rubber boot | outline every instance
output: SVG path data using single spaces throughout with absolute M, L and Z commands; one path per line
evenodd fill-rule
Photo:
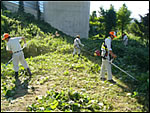
M 18 72 L 15 72 L 15 79 L 18 80 Z
M 30 76 L 30 78 L 32 74 L 29 68 L 27 68 L 27 70 Z
M 15 72 L 15 80 L 16 78 L 15 84 L 17 88 L 18 88 L 21 83 L 21 82 L 18 77 L 18 72 Z
M 80 54 L 77 55 L 80 57 Z

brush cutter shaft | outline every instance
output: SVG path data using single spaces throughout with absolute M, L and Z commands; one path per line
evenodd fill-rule
M 81 51 L 87 52 L 88 54 L 92 55 L 94 54 L 90 54 L 92 53 L 88 51 L 82 48 L 81 47 Z
M 115 59 L 112 59 L 110 62 L 111 64 L 115 66 L 115 67 L 119 69 L 123 72 L 125 73 L 132 78 L 137 81 L 139 81 L 125 71 L 113 63 L 111 62 Z
M 122 69 L 118 67 L 118 66 L 113 63 L 110 63 L 119 69 L 123 72 L 125 73 L 135 80 L 138 81 L 137 79 L 136 79 L 132 76 Z
M 13 59 L 12 57 L 10 61 L 9 59 L 9 62 L 5 65 L 7 66 Z

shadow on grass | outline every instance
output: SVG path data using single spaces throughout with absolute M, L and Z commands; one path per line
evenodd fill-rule
M 11 89 L 13 90 L 11 90 L 7 91 L 6 96 L 5 94 L 6 99 L 8 99 L 12 98 L 12 100 L 14 100 L 20 97 L 22 97 L 27 94 L 29 94 L 28 89 L 29 81 L 32 79 L 30 78 L 29 78 L 25 80 L 24 81 L 22 84 L 19 78 L 18 80 L 15 84 L 15 87 Z

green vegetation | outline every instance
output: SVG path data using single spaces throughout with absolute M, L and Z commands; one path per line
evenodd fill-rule
M 82 93 L 84 92 L 78 92 L 71 89 L 67 90 L 69 91 L 63 91 L 63 90 L 59 92 L 53 90 L 47 91 L 47 95 L 45 96 L 40 97 L 36 97 L 36 101 L 38 101 L 34 104 L 33 104 L 27 108 L 30 111 L 40 111 L 48 112 L 54 110 L 60 112 L 60 111 L 69 112 L 82 112 L 97 111 L 101 110 L 101 112 L 104 108 L 109 109 L 107 104 L 104 104 L 102 103 L 98 100 L 94 100 L 91 98 L 87 96 L 89 95 Z
M 110 31 L 112 31 L 112 30 L 117 32 L 117 36 L 122 34 L 124 31 L 126 34 L 130 34 L 131 33 L 135 35 L 135 38 L 139 38 L 140 37 L 141 42 L 147 45 L 148 47 L 149 43 L 149 13 L 148 13 L 143 16 L 140 15 L 141 20 L 139 21 L 133 18 L 130 18 L 131 14 L 131 12 L 124 3 L 121 8 L 117 11 L 115 11 L 113 5 L 110 5 L 110 8 L 107 10 L 106 10 L 102 7 L 100 7 L 100 11 L 98 11 L 99 17 L 97 16 L 96 11 L 93 11 L 91 16 L 90 14 L 90 21 L 89 26 L 90 24 L 90 29 L 89 33 L 90 37 L 96 36 L 99 35 L 98 37 L 103 38 L 101 37 L 106 38 Z
M 118 35 L 119 38 L 115 39 L 112 43 L 114 52 L 118 56 L 114 63 L 131 74 L 140 81 L 140 83 L 134 82 L 131 78 L 114 67 L 112 67 L 113 77 L 117 83 L 114 85 L 106 81 L 99 81 L 99 72 L 101 69 L 101 57 L 95 57 L 88 54 L 90 51 L 92 55 L 96 49 L 100 49 L 103 39 L 103 37 L 99 38 L 99 36 L 91 37 L 88 39 L 81 39 L 82 43 L 85 45 L 83 49 L 89 52 L 83 51 L 80 59 L 78 56 L 72 57 L 73 47 L 73 38 L 65 34 L 58 30 L 60 34 L 60 37 L 54 38 L 52 36 L 57 29 L 53 28 L 48 24 L 42 21 L 34 20 L 33 16 L 25 13 L 24 17 L 20 16 L 16 13 L 12 13 L 6 10 L 3 10 L 1 16 L 1 34 L 8 32 L 12 36 L 24 36 L 29 44 L 24 50 L 26 60 L 30 67 L 33 74 L 31 81 L 28 77 L 24 68 L 20 64 L 19 73 L 19 78 L 22 82 L 20 85 L 21 89 L 17 89 L 14 84 L 15 80 L 12 62 L 5 68 L 4 67 L 7 62 L 11 59 L 11 55 L 6 51 L 6 42 L 1 41 L 1 111 L 56 111 L 54 112 L 61 111 L 69 112 L 67 111 L 78 112 L 84 111 L 91 112 L 96 112 L 100 111 L 104 112 L 108 111 L 109 112 L 145 112 L 149 111 L 149 47 L 145 45 L 137 39 L 141 37 L 136 37 L 132 34 L 128 34 L 129 40 L 129 45 L 126 49 L 122 44 L 121 35 Z

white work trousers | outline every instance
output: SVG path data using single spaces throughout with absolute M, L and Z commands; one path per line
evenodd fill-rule
M 124 45 L 127 46 L 128 42 L 127 38 L 125 41 L 124 39 Z
M 12 60 L 13 64 L 13 67 L 16 73 L 17 72 L 19 71 L 19 66 L 18 66 L 20 61 L 20 63 L 21 63 L 26 70 L 28 67 L 27 63 L 26 62 L 24 56 L 24 54 L 21 50 L 21 52 L 13 54 L 13 62 Z
M 111 65 L 108 60 L 109 59 L 104 60 L 106 59 L 102 59 L 102 63 L 101 68 L 100 77 L 104 78 L 105 74 L 105 70 L 107 70 L 108 80 L 111 80 L 112 78 L 112 74 Z
M 79 55 L 81 51 L 79 47 L 77 48 L 78 47 L 74 47 L 73 56 L 77 51 Z

